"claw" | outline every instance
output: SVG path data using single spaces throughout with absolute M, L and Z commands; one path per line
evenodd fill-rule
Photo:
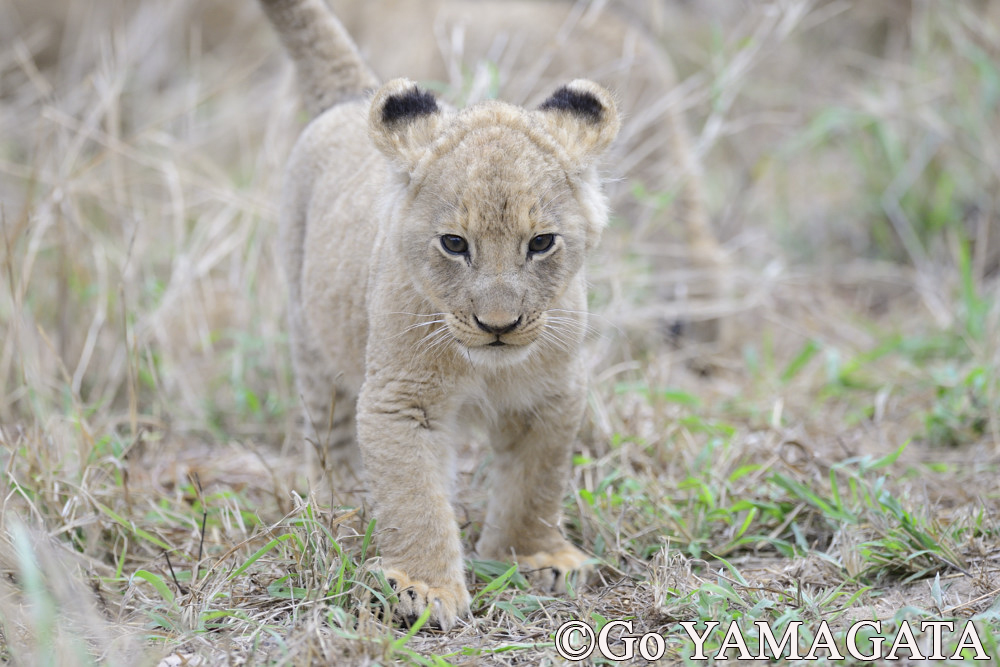
M 552 552 L 541 552 L 517 558 L 518 563 L 525 571 L 526 576 L 532 581 L 534 585 L 548 592 L 564 592 L 566 588 L 566 575 L 575 572 L 579 572 L 585 576 L 589 568 L 586 566 L 587 557 L 584 553 L 567 543 L 563 548 Z
M 456 623 L 457 619 L 468 615 L 470 600 L 469 595 L 462 581 L 433 585 L 417 580 L 413 580 L 400 570 L 392 570 L 386 573 L 386 580 L 395 590 L 398 600 L 398 604 L 395 611 L 396 618 L 407 627 L 412 627 L 428 607 L 431 606 L 431 613 L 426 626 L 447 631 Z

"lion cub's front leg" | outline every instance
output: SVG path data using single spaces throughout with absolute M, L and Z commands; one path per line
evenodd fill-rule
M 429 413 L 426 406 L 434 404 L 434 386 L 409 379 L 388 379 L 377 375 L 367 378 L 359 399 L 357 419 L 359 442 L 377 518 L 384 574 L 397 593 L 399 600 L 398 615 L 410 624 L 430 605 L 432 623 L 447 631 L 459 618 L 468 615 L 470 598 L 464 582 L 464 566 L 458 528 L 450 501 L 452 460 L 454 453 L 451 441 L 439 429 L 437 414 Z
M 538 586 L 548 591 L 562 591 L 565 587 L 565 575 L 584 568 L 587 556 L 567 541 L 559 529 L 562 499 L 570 471 L 570 452 L 583 413 L 583 395 L 554 396 L 530 414 L 510 414 L 493 436 L 495 455 L 492 471 L 491 499 L 482 535 L 477 546 L 479 557 L 517 562 L 524 573 Z

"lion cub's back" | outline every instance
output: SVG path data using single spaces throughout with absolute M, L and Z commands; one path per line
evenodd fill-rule
M 363 377 L 363 364 L 367 334 L 366 292 L 373 245 L 379 236 L 375 207 L 376 195 L 384 186 L 387 170 L 383 160 L 368 137 L 366 126 L 368 101 L 358 101 L 334 107 L 315 119 L 302 133 L 290 158 L 282 216 L 282 236 L 285 271 L 291 283 L 292 309 L 301 309 L 303 334 L 322 354 L 331 371 L 346 385 L 359 388 Z

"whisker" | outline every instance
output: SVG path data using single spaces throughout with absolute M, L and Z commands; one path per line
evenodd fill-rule
M 432 361 L 436 361 L 448 348 L 449 344 L 454 340 L 454 336 L 447 327 L 443 327 L 422 339 L 421 344 L 416 350 L 423 354 L 433 354 Z
M 415 351 L 422 352 L 432 348 L 434 344 L 448 333 L 447 328 L 445 327 L 426 333 L 421 339 L 416 342 L 414 347 Z
M 430 335 L 427 336 L 422 339 L 423 347 L 422 351 L 429 352 L 440 345 L 449 338 L 449 333 L 445 330 L 439 330 Z
M 444 324 L 446 320 L 440 319 L 434 320 L 428 322 L 424 322 L 413 324 L 406 328 L 400 333 L 405 333 L 415 329 L 430 326 L 437 324 Z
M 388 340 L 392 340 L 401 336 L 415 329 L 423 327 L 431 326 L 437 324 L 443 324 L 446 320 L 440 319 L 427 322 L 418 323 L 411 325 L 398 333 L 390 337 Z
M 584 338 L 591 336 L 600 337 L 600 331 L 596 328 L 585 321 L 581 321 L 573 318 L 567 318 L 556 316 L 549 316 L 546 320 L 546 325 L 555 333 L 561 336 L 572 335 L 578 335 Z
M 581 333 L 585 336 L 592 336 L 599 337 L 600 331 L 591 325 L 570 319 L 564 319 L 553 317 L 549 317 L 546 323 L 554 329 L 563 329 L 574 332 Z
M 544 311 L 547 313 L 552 313 L 556 312 L 583 315 L 599 319 L 603 323 L 613 328 L 616 332 L 624 336 L 625 335 L 625 331 L 611 320 L 602 314 L 580 310 L 562 309 L 555 308 Z M 594 331 L 597 332 L 596 328 Z
M 435 362 L 442 357 L 447 350 L 451 349 L 451 344 L 456 340 L 451 336 L 440 339 L 435 345 L 430 348 L 433 353 L 432 361 Z
M 397 315 L 404 315 L 416 317 L 445 317 L 448 313 L 441 312 L 433 313 L 416 313 L 404 311 L 389 311 L 376 314 L 380 316 Z
M 539 337 L 541 341 L 548 343 L 562 351 L 567 352 L 572 351 L 572 343 L 559 336 L 555 329 L 546 326 L 541 331 Z
M 553 315 L 548 315 L 546 320 L 577 325 L 583 327 L 590 326 L 588 321 L 576 318 Z

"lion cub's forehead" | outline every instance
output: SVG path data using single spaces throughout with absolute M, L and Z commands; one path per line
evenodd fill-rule
M 556 207 L 565 199 L 569 189 L 565 174 L 553 158 L 516 126 L 494 125 L 469 129 L 451 145 L 447 155 L 442 155 L 430 171 L 436 196 L 446 204 L 447 219 L 441 222 L 456 224 L 485 233 L 518 234 L 530 233 L 540 226 L 550 225 L 555 222 Z
M 519 125 L 508 125 L 504 124 L 455 128 L 442 144 L 438 162 L 464 168 L 469 179 L 488 180 L 492 178 L 503 178 L 514 182 L 528 181 L 534 175 L 553 176 L 560 171 L 556 159 L 546 147 L 531 139 L 525 128 Z

